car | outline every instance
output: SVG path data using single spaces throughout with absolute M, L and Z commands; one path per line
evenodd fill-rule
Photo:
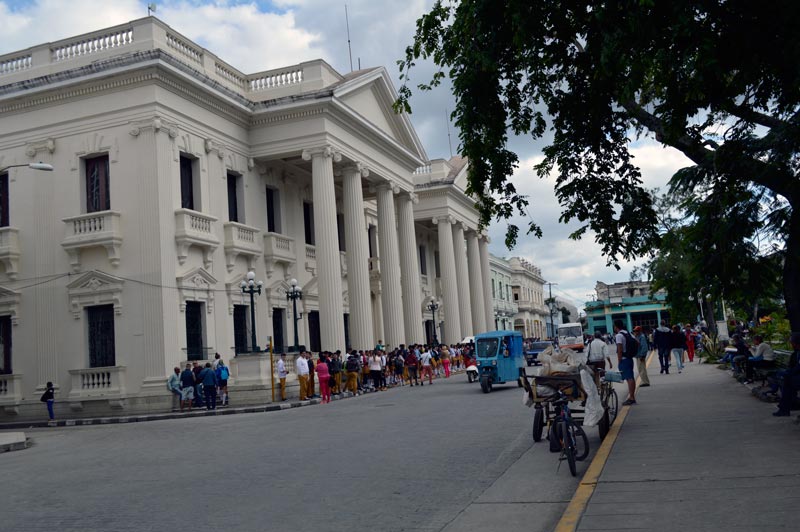
M 538 355 L 548 347 L 552 347 L 552 343 L 547 341 L 542 341 L 538 342 L 533 342 L 529 344 L 528 349 L 525 353 L 525 359 L 528 366 L 534 365 L 537 361 Z

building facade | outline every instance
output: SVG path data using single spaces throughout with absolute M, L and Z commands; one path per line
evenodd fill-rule
M 613 320 L 621 319 L 629 331 L 638 326 L 655 328 L 663 318 L 669 322 L 669 310 L 666 304 L 666 293 L 662 291 L 652 293 L 648 282 L 636 281 L 608 284 L 598 281 L 596 285 L 596 300 L 587 302 L 585 307 L 587 323 L 587 331 L 590 335 L 597 331 L 604 333 L 609 333 L 613 331 Z
M 543 291 L 544 280 L 540 269 L 526 260 L 519 257 L 505 259 L 491 255 L 490 260 L 492 295 L 492 305 L 495 318 L 495 327 L 499 330 L 514 330 L 519 332 L 526 338 L 545 337 L 547 311 L 544 304 Z
M 217 352 L 230 361 L 239 398 L 264 399 L 273 379 L 269 356 L 259 352 L 270 341 L 277 351 L 291 351 L 296 342 L 312 350 L 371 349 L 378 340 L 389 346 L 428 340 L 438 325 L 439 338 L 451 344 L 490 327 L 488 238 L 479 232 L 474 206 L 465 193 L 467 163 L 460 159 L 430 162 L 407 117 L 391 112 L 396 94 L 385 68 L 373 68 L 342 75 L 320 60 L 253 74 L 243 73 L 154 18 L 148 18 L 0 57 L 0 170 L 0 190 L 0 334 L 4 351 L 0 390 L 0 416 L 24 417 L 39 410 L 38 396 L 47 381 L 55 382 L 58 400 L 68 404 L 76 416 L 113 410 L 150 411 L 169 407 L 165 376 L 186 360 L 204 360 Z M 251 320 L 250 299 L 239 286 L 250 270 L 261 283 Z M 287 295 L 293 279 L 302 290 L 297 319 Z M 54 165 L 52 174 L 15 166 L 38 161 Z M 430 300 L 440 303 L 434 323 Z M 249 341 L 255 327 L 257 346 Z
M 512 287 L 512 270 L 508 261 L 490 254 L 491 284 L 492 304 L 494 324 L 495 330 L 515 330 L 515 318 L 518 313 L 518 305 L 513 296 Z

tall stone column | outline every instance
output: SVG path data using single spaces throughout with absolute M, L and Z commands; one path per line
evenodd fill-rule
M 330 147 L 326 146 L 302 151 L 302 159 L 312 161 L 312 193 L 315 223 L 315 250 L 317 265 L 319 310 L 320 316 L 321 349 L 333 351 L 345 348 L 343 308 L 340 258 L 338 242 L 336 203 L 333 169 L 333 162 L 341 160 L 341 156 Z
M 359 164 L 351 164 L 343 167 L 343 188 L 345 232 L 348 280 L 350 337 L 353 348 L 366 350 L 372 348 L 375 344 L 374 340 L 371 307 L 369 269 L 369 252 L 364 214 L 364 208 L 361 178 L 368 176 L 368 170 Z
M 467 259 L 469 274 L 469 286 L 474 334 L 482 333 L 487 331 L 484 295 L 484 287 L 482 271 L 478 238 L 478 234 L 474 231 L 470 231 L 467 237 Z
M 491 272 L 489 263 L 488 238 L 485 234 L 479 238 L 479 250 L 483 284 L 484 302 L 485 300 L 484 309 L 487 327 L 487 331 L 495 330 L 494 321 L 494 317 L 491 294 Z
M 394 203 L 394 194 L 400 190 L 389 182 L 376 186 L 377 194 L 378 225 L 383 316 L 384 322 L 385 344 L 391 348 L 395 348 L 401 343 L 406 343 L 403 317 L 401 313 L 402 305 L 401 278 L 400 272 L 397 227 Z
M 443 299 L 443 307 L 445 318 L 444 330 L 442 334 L 442 342 L 448 344 L 458 343 L 462 340 L 461 323 L 459 304 L 457 276 L 453 240 L 452 226 L 455 222 L 452 216 L 433 218 L 433 223 L 438 226 L 438 237 Z
M 460 314 L 461 332 L 463 336 L 474 335 L 473 327 L 468 274 L 464 227 L 463 223 L 459 222 L 453 226 L 453 245 L 457 278 L 459 303 L 460 305 Z
M 403 305 L 405 332 L 405 343 L 419 343 L 424 342 L 424 336 L 422 324 L 420 277 L 418 265 L 418 252 L 414 227 L 413 203 L 417 202 L 416 194 L 404 193 L 397 198 L 399 233 L 400 261 L 402 276 Z

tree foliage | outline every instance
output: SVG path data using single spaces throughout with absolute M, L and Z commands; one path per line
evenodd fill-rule
M 459 129 L 461 153 L 470 158 L 469 190 L 477 199 L 482 224 L 524 211 L 529 201 L 507 180 L 520 161 L 509 147 L 509 135 L 527 135 L 536 139 L 552 133 L 536 172 L 541 177 L 555 175 L 555 193 L 562 207 L 561 222 L 578 221 L 573 239 L 592 232 L 611 265 L 646 253 L 659 239 L 657 216 L 631 153 L 631 142 L 645 134 L 684 153 L 694 164 L 672 177 L 672 191 L 688 191 L 720 199 L 696 203 L 705 218 L 716 222 L 687 229 L 687 238 L 724 241 L 727 249 L 747 241 L 739 227 L 740 213 L 755 204 L 782 204 L 771 223 L 784 254 L 784 293 L 793 327 L 800 328 L 800 214 L 794 215 L 800 195 L 798 147 L 800 140 L 800 1 L 776 0 L 767 5 L 746 0 L 620 0 L 616 2 L 541 0 L 464 0 L 460 2 L 438 2 L 418 20 L 414 41 L 399 64 L 403 83 L 395 109 L 410 112 L 412 69 L 419 59 L 430 59 L 441 68 L 431 80 L 417 85 L 422 91 L 436 86 L 448 75 L 457 102 L 452 115 Z M 505 241 L 512 246 L 519 230 L 511 227 Z M 527 230 L 540 236 L 540 228 L 533 220 Z M 706 259 L 715 252 L 704 247 Z

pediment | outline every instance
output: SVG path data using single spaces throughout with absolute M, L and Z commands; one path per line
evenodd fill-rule
M 380 67 L 370 70 L 343 83 L 334 90 L 334 96 L 341 102 L 400 145 L 423 161 L 427 161 L 427 155 L 418 136 L 406 114 L 396 114 L 391 107 L 398 96 L 385 68 Z
M 124 280 L 101 271 L 93 270 L 82 275 L 67 285 L 67 288 L 70 293 L 81 292 L 91 292 L 114 291 L 121 290 Z
M 176 281 L 179 288 L 189 288 L 194 289 L 209 290 L 216 286 L 217 281 L 208 271 L 203 268 L 196 268 L 181 276 L 176 277 Z

